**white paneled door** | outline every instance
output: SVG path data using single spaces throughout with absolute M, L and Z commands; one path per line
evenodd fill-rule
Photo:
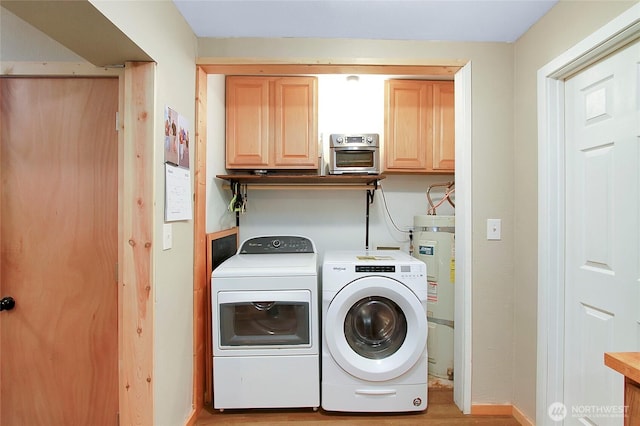
M 640 43 L 635 42 L 565 81 L 566 155 L 566 247 L 564 397 L 566 412 L 564 424 L 622 425 L 623 405 L 623 376 L 604 366 L 603 353 L 640 350 L 640 249 L 640 202 L 639 95 Z

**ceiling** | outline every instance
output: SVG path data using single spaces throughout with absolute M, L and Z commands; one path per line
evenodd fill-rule
M 233 38 L 244 37 L 267 38 L 340 38 L 365 39 L 457 41 L 500 42 L 514 42 L 556 4 L 558 0 L 172 0 L 197 36 L 203 38 Z

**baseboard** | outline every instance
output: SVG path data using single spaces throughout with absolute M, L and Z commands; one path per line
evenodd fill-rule
M 515 406 L 513 406 L 513 417 L 523 426 L 535 426 L 534 422 L 530 419 Z
M 507 404 L 473 404 L 471 407 L 471 415 L 482 416 L 512 416 L 523 426 L 534 426 L 534 422 L 530 419 L 515 406 Z
M 509 404 L 508 405 L 490 404 L 472 404 L 471 409 L 471 415 L 485 416 L 513 416 L 513 406 Z
M 186 426 L 191 426 L 195 425 L 195 423 L 198 417 L 199 411 L 199 410 L 193 408 L 190 414 L 186 420 L 185 425 Z

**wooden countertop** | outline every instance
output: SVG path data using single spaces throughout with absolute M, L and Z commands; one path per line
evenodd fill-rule
M 605 365 L 629 378 L 637 383 L 640 383 L 640 352 L 619 352 L 615 353 L 604 353 L 604 361 Z

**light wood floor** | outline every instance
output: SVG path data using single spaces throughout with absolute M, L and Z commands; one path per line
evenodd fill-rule
M 238 425 L 247 424 L 269 426 L 281 425 L 291 423 L 303 425 L 315 425 L 328 426 L 330 422 L 348 425 L 366 425 L 370 426 L 387 425 L 480 425 L 503 426 L 519 426 L 518 422 L 511 416 L 471 416 L 462 414 L 453 401 L 453 391 L 449 389 L 430 389 L 428 396 L 428 407 L 426 412 L 416 413 L 384 414 L 332 413 L 321 410 L 315 412 L 310 409 L 282 410 L 226 410 L 222 413 L 209 407 L 201 412 L 195 424 L 197 426 L 224 425 Z

